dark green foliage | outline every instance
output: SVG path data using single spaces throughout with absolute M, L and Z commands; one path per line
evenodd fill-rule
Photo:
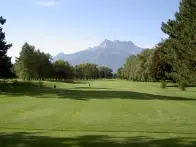
M 118 70 L 117 74 L 119 78 L 127 79 L 137 81 L 162 81 L 168 80 L 172 82 L 178 82 L 181 90 L 185 90 L 185 85 L 190 84 L 195 84 L 196 82 L 196 22 L 196 0 L 181 0 L 179 10 L 175 15 L 175 19 L 170 20 L 166 23 L 162 23 L 161 30 L 169 36 L 167 39 L 163 40 L 152 50 L 145 50 L 136 56 L 130 56 L 127 60 L 124 66 Z M 163 82 L 161 87 L 166 87 Z
M 113 75 L 112 71 L 113 73 L 112 69 L 109 68 L 104 66 L 100 66 L 99 68 L 98 66 L 99 78 L 102 78 L 109 79 L 113 78 Z
M 117 73 L 117 77 L 123 79 L 131 80 L 136 81 L 143 81 L 145 82 L 150 81 L 154 81 L 154 77 L 152 76 L 150 68 L 152 63 L 152 57 L 154 53 L 154 49 L 146 49 L 141 52 L 141 53 L 136 56 L 133 55 L 128 57 L 126 62 L 122 68 L 118 69 Z
M 18 85 L 18 81 L 16 80 L 15 80 L 11 81 L 11 83 L 12 87 L 16 87 Z
M 172 67 L 169 63 L 169 59 L 168 59 L 167 55 L 169 52 L 168 53 L 168 48 L 166 46 L 166 40 L 163 40 L 162 42 L 157 45 L 152 56 L 152 61 L 150 65 L 150 73 L 153 78 L 157 81 L 162 80 L 172 80 L 171 75 L 172 71 Z
M 168 86 L 167 85 L 166 81 L 162 81 L 161 84 L 161 88 L 164 89 Z
M 34 46 L 32 46 L 27 43 L 25 43 L 22 47 L 19 58 L 16 59 L 15 68 L 16 73 L 19 78 L 21 78 L 25 80 L 31 80 L 35 79 L 38 80 L 43 80 L 47 78 L 51 78 L 53 74 L 53 69 L 52 65 L 50 61 L 51 60 L 51 56 L 42 52 L 39 51 L 41 50 L 36 50 Z
M 78 79 L 87 79 L 85 80 L 94 79 L 98 79 L 99 77 L 99 73 L 98 68 L 96 64 L 88 63 L 82 63 L 84 64 L 76 65 L 75 68 L 75 77 Z
M 74 71 L 73 67 L 69 64 L 69 62 L 62 60 L 58 60 L 54 62 L 53 65 L 54 72 L 54 76 L 57 80 L 61 80 L 72 79 L 74 75 Z
M 61 60 L 58 60 L 53 63 L 53 68 L 55 73 L 54 77 L 58 80 L 66 80 L 75 78 L 76 79 L 84 79 L 88 80 L 92 79 L 105 78 L 109 79 L 113 77 L 112 70 L 110 68 L 106 67 L 103 66 L 99 67 L 95 64 L 89 63 L 83 63 L 74 67 L 73 66 L 69 64 L 69 62 Z
M 96 64 L 89 63 L 85 63 L 78 65 L 74 67 L 66 61 L 60 60 L 54 61 L 56 62 L 51 63 L 51 59 L 52 59 L 51 55 L 44 53 L 39 50 L 36 50 L 34 46 L 32 46 L 27 43 L 25 43 L 22 47 L 19 58 L 16 59 L 16 62 L 14 66 L 15 67 L 15 71 L 18 77 L 23 79 L 26 80 L 43 80 L 48 79 L 55 80 L 53 79 L 60 80 L 67 80 L 75 78 L 78 79 L 84 79 L 88 80 L 90 79 L 107 78 L 112 78 L 113 76 L 112 71 L 110 68 L 106 67 L 99 67 L 98 68 Z
M 42 87 L 43 87 L 43 82 L 42 81 L 38 81 L 39 86 Z
M 120 67 L 117 71 L 116 76 L 118 77 L 116 78 L 123 79 L 124 79 L 123 72 L 123 67 Z
M 167 45 L 169 49 L 169 53 L 167 55 L 168 58 L 174 72 L 175 72 L 174 76 L 176 80 L 180 83 L 192 83 L 192 84 L 196 82 L 196 57 L 195 59 L 196 53 L 196 1 L 194 0 L 182 0 L 180 3 L 179 11 L 175 13 L 175 19 L 173 20 L 168 20 L 168 22 L 162 24 L 162 31 L 167 34 L 169 35 L 168 42 L 167 40 Z
M 185 91 L 186 89 L 185 88 L 185 84 L 181 82 L 179 82 L 179 86 L 180 90 Z
M 2 80 L 4 81 L 0 81 L 0 92 L 5 92 L 7 88 L 7 84 L 8 85 L 6 80 Z
M 75 78 L 78 79 L 83 79 L 90 80 L 88 79 L 108 78 L 112 78 L 113 76 L 112 71 L 110 68 L 106 67 L 99 67 L 98 68 L 96 64 L 89 63 L 85 63 L 78 65 L 77 64 L 74 68 L 69 62 L 62 60 L 58 60 L 52 63 L 51 64 L 51 59 L 52 59 L 51 55 L 44 53 L 39 50 L 36 50 L 34 46 L 30 45 L 26 42 L 22 47 L 19 58 L 16 59 L 16 62 L 14 66 L 15 71 L 18 77 L 23 79 L 26 80 L 43 80 L 48 79 L 55 80 L 53 79 L 60 80 L 67 80 Z
M 3 28 L 1 26 L 5 24 L 6 23 L 6 19 L 5 19 L 2 17 L 0 17 L 0 74 L 0 78 L 9 78 L 13 76 L 11 70 L 12 67 L 11 58 L 7 56 L 7 52 L 9 48 L 10 49 L 12 45 L 13 44 L 7 44 L 7 42 L 5 40 L 5 33 L 3 32 Z

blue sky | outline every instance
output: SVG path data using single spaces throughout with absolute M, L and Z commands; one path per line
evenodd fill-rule
M 7 41 L 13 43 L 13 47 L 9 50 L 8 55 L 15 57 L 18 55 L 22 45 L 26 42 L 35 46 L 43 51 L 47 52 L 54 56 L 59 52 L 72 53 L 89 47 L 98 45 L 100 43 L 105 39 L 114 40 L 121 40 L 132 41 L 137 45 L 145 48 L 153 46 L 166 36 L 160 31 L 161 21 L 166 21 L 170 18 L 174 18 L 174 13 L 177 11 L 180 0 L 0 0 L 0 15 L 7 19 L 7 23 L 3 27 L 6 34 Z

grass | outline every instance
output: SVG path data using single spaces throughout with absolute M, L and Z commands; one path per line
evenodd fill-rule
M 144 83 L 113 80 L 96 80 L 91 82 L 91 88 L 87 81 L 63 82 L 44 82 L 42 87 L 39 86 L 39 82 L 33 82 L 29 83 L 23 82 L 18 83 L 16 87 L 6 85 L 0 94 L 0 146 L 23 146 L 36 147 L 47 146 L 90 147 L 104 147 L 108 146 L 115 147 L 121 146 L 130 147 L 144 147 L 142 146 L 152 147 L 156 146 L 161 147 L 175 147 L 179 146 L 184 147 L 196 147 L 196 87 L 190 87 L 185 91 L 181 91 L 171 84 L 165 89 L 160 89 L 160 83 Z M 53 85 L 57 86 L 56 90 Z

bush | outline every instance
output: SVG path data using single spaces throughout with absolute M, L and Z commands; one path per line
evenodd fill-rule
M 179 83 L 179 86 L 180 90 L 185 91 L 186 89 L 185 88 L 185 84 L 181 83 Z
M 43 83 L 44 82 L 40 81 L 38 83 L 40 87 L 43 87 Z
M 15 80 L 11 81 L 11 83 L 12 87 L 16 87 L 18 83 L 18 81 L 16 80 Z
M 0 82 L 0 91 L 4 92 L 7 91 L 7 90 L 9 86 L 8 81 L 4 80 Z
M 166 81 L 162 81 L 161 84 L 161 88 L 164 89 L 168 86 L 167 85 Z

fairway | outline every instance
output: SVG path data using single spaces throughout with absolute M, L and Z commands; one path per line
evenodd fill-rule
M 27 83 L 23 82 L 14 88 L 8 88 L 6 92 L 1 92 L 0 97 L 0 146 L 48 146 L 89 147 L 98 146 L 96 147 L 109 146 L 113 147 L 122 146 L 130 146 L 137 147 L 144 146 L 155 147 L 172 146 L 192 147 L 196 146 L 196 87 L 190 87 L 185 91 L 181 91 L 174 85 L 170 83 L 166 89 L 160 89 L 160 83 L 147 83 L 116 80 L 96 80 L 92 81 L 56 82 L 44 82 L 42 88 L 35 82 Z M 53 85 L 57 86 L 56 90 Z

